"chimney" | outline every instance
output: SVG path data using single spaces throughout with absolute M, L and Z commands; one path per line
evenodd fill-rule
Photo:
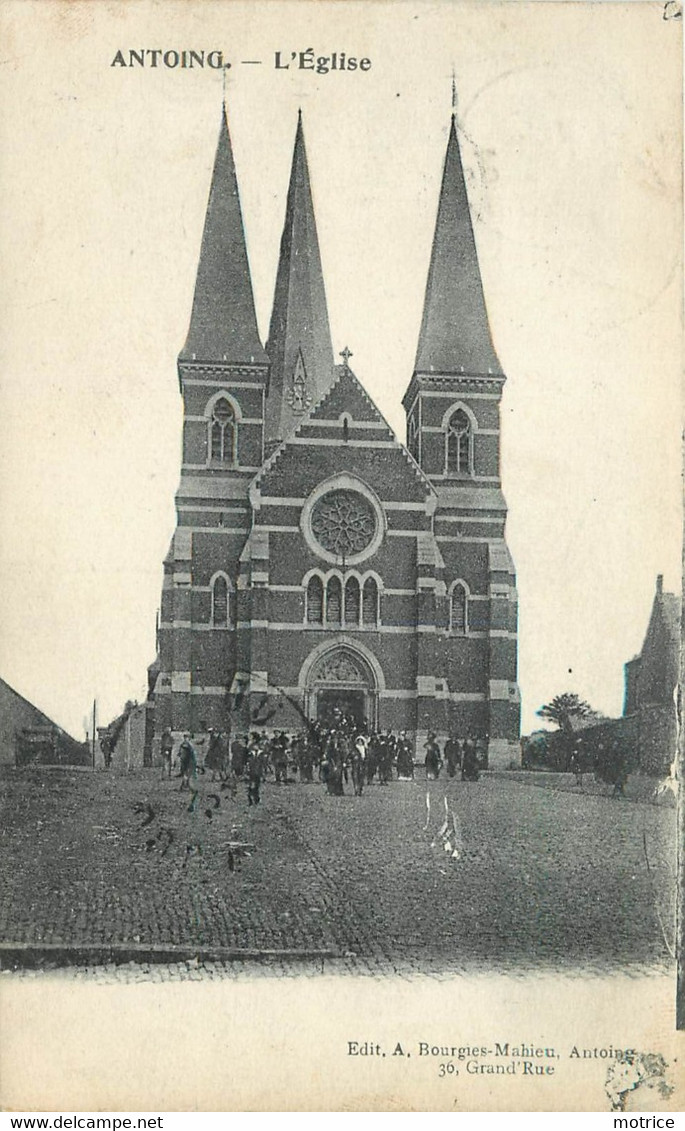
M 656 584 L 656 592 L 657 596 L 661 596 L 663 593 L 663 575 L 657 575 Z

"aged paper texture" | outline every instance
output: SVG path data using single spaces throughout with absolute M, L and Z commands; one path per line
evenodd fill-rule
M 445 154 L 454 117 L 492 340 L 506 377 L 501 403 L 501 478 L 518 593 L 518 679 L 524 735 L 539 728 L 538 708 L 562 692 L 576 693 L 606 720 L 623 717 L 624 663 L 641 651 L 655 596 L 681 591 L 682 14 L 678 3 L 402 3 L 5 0 L 0 6 L 1 510 L 1 677 L 75 737 L 115 718 L 127 700 L 144 700 L 179 476 L 183 423 L 176 365 L 188 328 L 217 138 L 225 98 L 260 339 L 267 339 L 298 113 L 302 113 L 333 349 L 344 382 L 357 378 L 403 444 L 407 432 L 402 400 L 415 364 Z M 254 825 L 239 787 L 235 836 L 250 842 L 240 881 L 217 878 L 211 858 L 181 861 L 139 832 L 152 770 L 86 775 L 7 778 L 34 791 L 6 816 L 15 836 L 3 934 L 7 954 L 41 954 L 36 968 L 5 969 L 1 978 L 0 1104 L 14 1110 L 682 1111 L 682 1041 L 675 1028 L 675 813 L 667 779 L 632 773 L 627 785 L 567 780 L 557 791 L 492 763 L 479 782 L 457 782 L 449 832 L 437 828 L 445 796 L 409 780 L 344 798 L 350 824 L 318 828 L 319 857 L 292 862 L 305 839 L 269 806 L 282 803 L 272 778 Z M 52 789 L 63 808 L 63 837 L 33 890 L 26 879 L 46 831 L 35 809 Z M 223 920 L 215 947 L 212 884 L 243 883 L 234 921 Z M 94 826 L 111 873 L 77 868 L 83 830 Z M 372 805 L 380 806 L 373 851 L 353 838 Z M 344 812 L 316 781 L 306 796 L 325 815 Z M 159 864 L 158 919 L 146 935 L 152 864 Z M 518 702 L 517 683 L 491 675 L 489 694 Z M 50 971 L 48 948 L 73 946 L 76 959 Z M 425 672 L 411 694 L 450 694 Z M 459 702 L 480 703 L 486 695 L 466 689 Z M 499 431 L 481 422 L 477 444 Z M 187 431 L 205 419 L 186 410 Z M 116 806 L 101 820 L 103 795 Z

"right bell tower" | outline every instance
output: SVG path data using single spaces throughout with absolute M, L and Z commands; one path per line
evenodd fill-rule
M 514 565 L 505 541 L 506 503 L 502 492 L 500 466 L 500 405 L 505 378 L 491 336 L 459 144 L 456 117 L 452 114 L 415 365 L 403 402 L 407 418 L 407 448 L 437 491 L 438 503 L 434 518 L 435 536 L 444 565 L 444 637 L 450 728 L 459 736 L 486 730 L 490 768 L 520 764 L 520 697 L 517 682 L 517 597 Z

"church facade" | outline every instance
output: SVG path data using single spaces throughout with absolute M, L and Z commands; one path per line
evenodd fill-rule
M 500 403 L 505 379 L 491 339 L 454 117 L 450 129 L 415 367 L 406 389 L 407 445 L 399 441 L 351 369 L 348 349 L 335 365 L 301 117 L 298 121 L 268 341 L 263 346 L 258 332 L 234 161 L 224 110 L 213 171 L 188 336 L 177 365 L 184 412 L 181 479 L 176 498 L 177 525 L 164 566 L 158 659 L 154 667 L 155 731 L 198 732 L 206 727 L 300 729 L 305 719 L 330 718 L 337 708 L 377 728 L 410 731 L 420 760 L 428 731 L 487 739 L 491 767 L 518 761 L 517 600 L 514 568 L 505 540 L 506 507 L 500 483 Z

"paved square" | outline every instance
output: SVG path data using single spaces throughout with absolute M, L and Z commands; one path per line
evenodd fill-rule
M 189 795 L 151 770 L 131 775 L 26 770 L 5 772 L 1 780 L 4 814 L 1 925 L 3 945 L 112 946 L 144 955 L 156 948 L 221 960 L 238 955 L 253 961 L 269 951 L 267 962 L 302 960 L 359 972 L 451 972 L 477 969 L 551 967 L 605 970 L 622 966 L 669 968 L 667 940 L 672 944 L 675 883 L 675 809 L 571 789 L 538 788 L 532 783 L 486 774 L 478 783 L 418 780 L 366 787 L 363 797 L 329 797 L 321 785 L 265 783 L 261 806 L 248 809 L 246 784 L 241 783 L 235 800 L 204 774 L 195 812 L 188 812 Z M 438 834 L 445 815 L 445 799 L 456 821 L 457 835 L 449 834 L 459 858 L 446 851 Z M 254 845 L 246 856 L 230 844 Z

